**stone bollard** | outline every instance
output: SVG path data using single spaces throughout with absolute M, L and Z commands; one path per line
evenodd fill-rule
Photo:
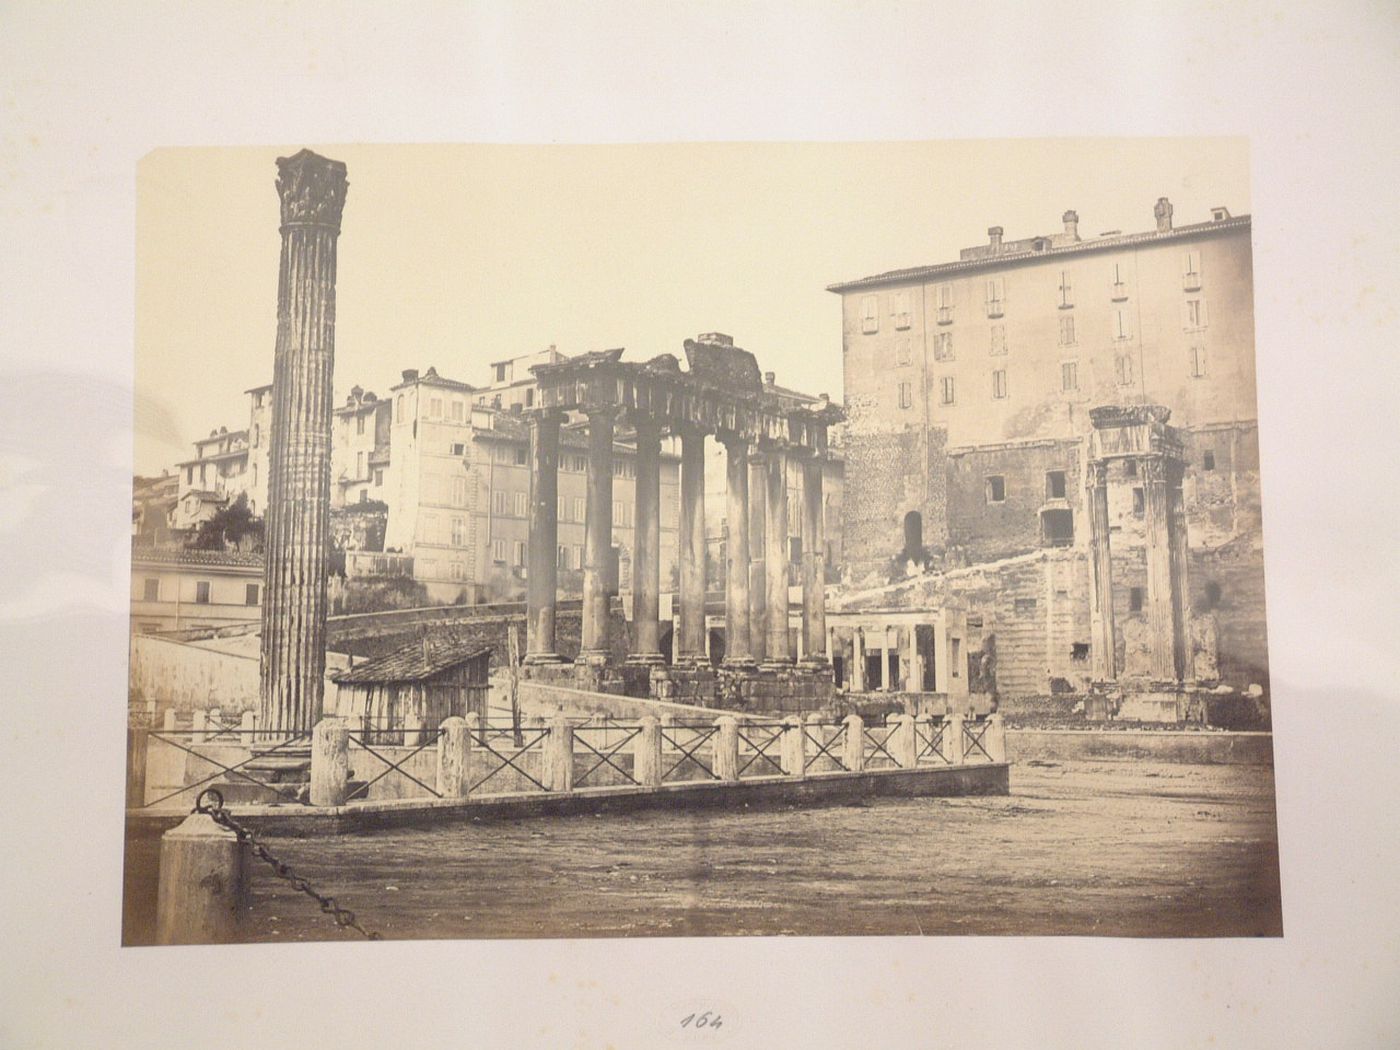
M 786 776 L 803 777 L 806 771 L 806 735 L 802 720 L 796 716 L 784 717 L 780 747 L 781 769 Z
M 551 719 L 544 743 L 543 764 L 543 782 L 547 790 L 554 792 L 569 792 L 573 790 L 574 769 L 573 764 L 574 736 L 573 727 L 562 713 L 558 713 Z
M 349 769 L 349 724 L 343 719 L 332 716 L 324 718 L 314 726 L 311 759 L 310 803 L 314 806 L 338 806 L 344 804 L 348 793 Z
M 127 757 L 126 796 L 125 803 L 127 808 L 139 808 L 145 805 L 145 794 L 149 748 L 149 729 L 144 725 L 129 725 L 127 737 L 128 744 Z
M 995 713 L 989 716 L 988 725 L 983 738 L 983 743 L 992 763 L 1003 763 L 1007 762 L 1004 717 L 1001 713 Z
M 716 721 L 717 731 L 713 739 L 713 770 L 717 778 L 722 781 L 737 781 L 739 777 L 738 751 L 739 743 L 737 719 L 731 715 L 722 715 Z
M 851 713 L 844 719 L 845 733 L 842 752 L 844 764 L 849 771 L 856 772 L 863 771 L 865 766 L 865 752 L 864 723 L 862 717 L 856 713 Z
M 208 814 L 194 813 L 162 836 L 160 845 L 157 902 L 157 943 L 161 945 L 226 943 L 238 940 L 238 929 L 247 891 L 246 852 L 234 833 L 217 825 Z
M 945 719 L 944 742 L 944 752 L 950 765 L 959 766 L 964 764 L 965 758 L 964 720 L 962 714 L 951 714 Z
M 647 715 L 640 720 L 640 731 L 636 739 L 634 757 L 634 778 L 642 787 L 660 787 L 663 779 L 661 721 L 654 716 Z
M 192 730 L 191 743 L 197 744 L 206 742 L 206 736 L 209 719 L 209 713 L 201 708 L 192 712 Z
M 905 769 L 915 768 L 917 764 L 917 742 L 914 717 L 906 713 L 900 713 L 893 716 L 890 720 L 894 727 L 889 736 L 887 746 L 898 768 Z
M 162 727 L 164 731 L 169 732 L 176 729 L 176 711 L 172 708 L 167 708 L 164 713 Z
M 451 716 L 441 721 L 437 758 L 436 789 L 443 798 L 462 798 L 468 795 L 471 779 L 471 750 L 477 716 L 473 711 L 467 717 Z
M 248 745 L 252 745 L 254 738 L 254 733 L 256 726 L 256 716 L 254 712 L 250 710 L 242 713 L 240 724 L 240 729 L 239 742 Z

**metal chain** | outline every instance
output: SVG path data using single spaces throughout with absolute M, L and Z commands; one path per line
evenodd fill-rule
M 318 894 L 305 879 L 295 874 L 290 866 L 274 857 L 255 837 L 252 831 L 236 822 L 224 808 L 224 799 L 218 790 L 211 788 L 205 790 L 198 796 L 193 812 L 208 815 L 219 825 L 233 832 L 241 843 L 247 844 L 254 856 L 268 864 L 277 876 L 290 884 L 293 888 L 317 901 L 322 912 L 333 917 L 338 926 L 354 929 L 370 940 L 382 940 L 382 934 L 367 930 L 358 923 L 354 912 L 337 904 L 335 898 Z

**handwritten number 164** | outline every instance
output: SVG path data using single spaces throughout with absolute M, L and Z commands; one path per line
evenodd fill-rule
M 709 1011 L 698 1014 L 693 1013 L 685 1017 L 680 1023 L 681 1028 L 689 1028 L 700 1029 L 708 1027 L 717 1029 L 722 1027 L 722 1017 Z

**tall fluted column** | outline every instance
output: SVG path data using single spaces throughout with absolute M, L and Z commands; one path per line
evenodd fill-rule
M 686 427 L 681 432 L 680 525 L 680 607 L 679 640 L 676 662 L 680 664 L 706 664 L 705 586 L 704 432 Z
M 805 654 L 802 664 L 813 667 L 825 667 L 825 570 L 826 562 L 822 459 L 810 455 L 803 463 L 803 544 L 802 561 L 803 597 L 802 618 Z
M 1089 461 L 1086 481 L 1089 508 L 1091 569 L 1093 590 L 1092 625 L 1092 667 L 1094 681 L 1111 682 L 1117 679 L 1110 531 L 1107 494 L 1107 464 L 1102 461 Z
M 726 456 L 726 523 L 727 529 L 726 552 L 726 647 L 725 664 L 735 667 L 752 667 L 753 661 L 750 633 L 750 509 L 748 444 L 737 437 L 725 440 Z
M 1191 677 L 1187 633 L 1189 582 L 1188 563 L 1189 551 L 1183 487 L 1184 464 L 1178 460 L 1170 460 L 1167 464 L 1168 523 L 1170 536 L 1173 627 L 1173 646 L 1175 678 L 1180 681 Z
M 1147 593 L 1147 616 L 1151 641 L 1150 668 L 1152 680 L 1169 681 L 1175 678 L 1175 640 L 1172 583 L 1172 556 L 1168 505 L 1166 464 L 1161 456 L 1154 456 L 1143 459 L 1146 533 Z
M 781 449 L 775 448 L 765 451 L 765 573 L 767 589 L 767 635 L 765 664 L 776 667 L 791 665 L 792 659 L 788 609 L 788 567 L 789 561 L 786 471 L 787 457 Z
M 749 520 L 749 547 L 750 551 L 749 596 L 750 656 L 761 663 L 765 658 L 767 651 L 767 615 L 765 498 L 766 474 L 762 455 L 751 449 L 748 462 Z
M 631 663 L 660 664 L 664 662 L 660 649 L 659 604 L 660 586 L 660 427 L 654 422 L 640 421 L 635 424 L 637 459 L 635 490 L 635 545 L 632 579 L 632 611 L 636 649 L 630 656 Z
M 601 662 L 608 657 L 609 596 L 607 584 L 612 553 L 613 448 L 616 410 L 609 408 L 588 411 L 589 438 L 588 449 L 581 650 L 578 658 L 579 662 Z
M 556 649 L 557 566 L 559 445 L 561 418 L 554 412 L 536 412 L 529 418 L 530 494 L 527 582 L 527 651 L 524 659 L 526 664 L 560 663 Z
M 304 150 L 289 158 L 277 158 L 282 242 L 278 292 L 278 322 L 274 364 L 265 541 L 266 557 L 261 639 L 260 727 L 271 733 L 310 732 L 322 714 L 329 541 L 330 457 L 337 242 L 347 189 L 346 166 Z

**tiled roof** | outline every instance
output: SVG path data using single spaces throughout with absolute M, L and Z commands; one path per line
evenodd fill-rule
M 1100 237 L 1038 251 L 1010 252 L 972 259 L 895 270 L 827 286 L 826 290 L 837 293 L 859 290 L 884 284 L 908 282 L 948 274 L 994 269 L 1009 264 L 1088 252 L 1118 249 L 1249 227 L 1252 216 L 1245 215 L 1218 221 L 1212 221 L 1179 227 L 1163 232 L 1154 230 L 1135 234 Z
M 219 567 L 243 567 L 262 568 L 264 564 L 264 555 L 252 552 L 175 548 L 132 547 L 132 563 Z
M 425 681 L 465 662 L 489 655 L 492 651 L 490 647 L 464 648 L 455 641 L 438 639 L 412 642 L 390 653 L 333 675 L 333 680 L 338 684 L 370 684 Z
M 178 498 L 183 499 L 192 495 L 198 497 L 201 501 L 222 503 L 226 501 L 226 498 L 218 493 L 210 490 L 205 490 L 191 489 Z

